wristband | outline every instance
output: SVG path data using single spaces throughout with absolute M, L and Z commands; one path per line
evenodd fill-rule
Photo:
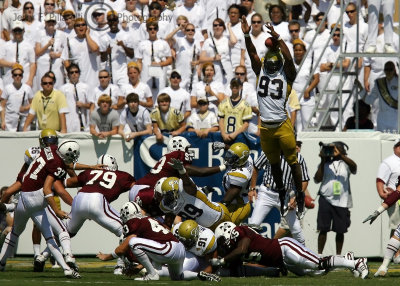
M 282 39 L 280 35 L 279 35 L 277 39 L 277 41 L 281 41 Z
M 44 198 L 48 198 L 52 196 L 54 196 L 54 194 L 52 193 L 49 194 L 44 196 Z
M 220 172 L 225 171 L 226 170 L 226 166 L 227 165 L 223 164 L 219 166 Z
M 380 214 L 386 210 L 383 206 L 380 206 L 377 210 Z
M 250 37 L 249 33 L 244 33 L 244 36 L 245 38 L 249 38 Z
M 111 254 L 114 259 L 120 258 L 119 257 L 115 252 L 114 250 Z
M 256 187 L 251 187 L 250 190 L 252 191 L 256 191 Z
M 178 171 L 179 174 L 182 175 L 186 173 L 186 169 L 184 167 L 183 169 L 179 170 Z
M 73 165 L 73 170 L 75 170 L 77 162 L 76 161 Z

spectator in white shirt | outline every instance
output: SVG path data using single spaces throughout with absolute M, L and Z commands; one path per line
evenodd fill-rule
M 112 101 L 111 108 L 120 112 L 121 112 L 124 107 L 125 103 L 125 97 L 122 92 L 117 85 L 111 83 L 111 79 L 109 71 L 105 70 L 101 70 L 99 73 L 99 80 L 100 84 L 94 90 L 94 103 L 91 108 L 91 111 L 98 108 L 97 103 L 100 96 L 106 94 L 110 96 Z
M 198 105 L 197 111 L 194 111 L 190 116 L 187 121 L 187 132 L 195 132 L 198 137 L 202 138 L 206 138 L 210 132 L 217 132 L 219 129 L 219 125 L 218 120 L 214 112 L 210 111 L 208 107 L 209 107 L 209 103 L 206 97 L 199 97 L 197 100 L 197 107 Z
M 21 21 L 22 18 L 23 6 L 19 0 L 11 0 L 11 5 L 10 5 L 4 10 L 1 18 L 2 22 L 1 24 L 2 30 L 2 37 L 4 40 L 9 41 L 10 39 L 10 32 L 12 29 L 12 23 L 17 20 L 17 21 Z

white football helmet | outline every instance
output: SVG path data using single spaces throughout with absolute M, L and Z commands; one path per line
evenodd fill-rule
M 168 177 L 164 177 L 160 179 L 156 182 L 156 184 L 154 188 L 155 193 L 160 195 L 161 197 L 163 194 L 163 192 L 161 187 L 163 183 L 167 178 Z
M 123 205 L 120 211 L 120 217 L 122 221 L 124 224 L 131 219 L 135 218 L 139 218 L 143 217 L 142 213 L 141 212 L 141 207 L 136 202 L 130 201 L 132 202 L 128 202 Z
M 80 155 L 80 148 L 79 144 L 75 141 L 71 140 L 69 140 L 62 142 L 58 147 L 58 151 L 60 155 L 60 156 L 66 164 L 75 163 L 78 159 Z
M 167 145 L 167 149 L 168 153 L 179 150 L 185 152 L 186 152 L 189 147 L 191 147 L 191 145 L 186 138 L 185 138 L 181 136 L 175 136 L 170 139 Z
M 230 222 L 224 222 L 220 224 L 219 224 L 215 230 L 215 237 L 217 241 L 220 237 L 224 237 L 226 241 L 227 240 L 230 240 L 231 233 L 232 231 L 236 226 L 234 223 Z
M 102 164 L 108 166 L 103 168 L 111 171 L 115 171 L 118 170 L 118 165 L 115 157 L 112 156 L 108 154 L 103 154 L 105 155 L 101 155 L 98 159 L 97 164 Z

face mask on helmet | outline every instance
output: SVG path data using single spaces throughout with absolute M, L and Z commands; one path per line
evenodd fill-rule
M 242 166 L 243 165 L 247 162 L 249 155 L 249 149 L 247 145 L 243 143 L 235 143 L 228 149 L 224 157 L 225 164 L 229 166 L 236 167 Z
M 169 177 L 163 182 L 161 186 L 163 201 L 165 205 L 172 208 L 176 205 L 179 193 L 179 178 L 175 177 Z
M 122 207 L 120 211 L 120 217 L 122 221 L 124 224 L 131 219 L 135 218 L 139 218 L 143 217 L 140 206 L 135 202 L 126 202 Z
M 167 145 L 167 149 L 168 153 L 179 150 L 185 152 L 186 152 L 191 145 L 186 138 L 185 138 L 181 136 L 175 136 L 170 139 Z
M 199 235 L 199 230 L 198 223 L 193 220 L 185 220 L 180 226 L 178 232 L 179 236 L 179 240 L 188 248 L 189 248 L 193 247 L 196 243 L 198 239 Z
M 79 145 L 76 141 L 68 140 L 61 143 L 58 148 L 58 153 L 59 151 L 60 156 L 66 164 L 75 163 L 78 159 L 80 155 L 80 149 Z
M 283 62 L 281 57 L 280 54 L 276 53 L 267 53 L 266 60 L 265 58 L 264 64 L 264 68 L 266 73 L 269 74 L 273 74 L 280 70 L 283 65 Z
M 118 166 L 117 163 L 116 158 L 108 154 L 104 154 L 99 157 L 97 163 L 100 164 L 106 165 L 106 167 L 104 167 L 104 169 L 112 171 L 114 171 L 118 170 Z
M 42 130 L 39 136 L 39 139 L 40 147 L 43 148 L 47 147 L 51 145 L 57 145 L 58 143 L 58 138 L 56 133 L 55 130 L 48 128 Z

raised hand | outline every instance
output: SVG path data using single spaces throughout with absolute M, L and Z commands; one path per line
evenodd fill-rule
M 241 20 L 241 24 L 242 30 L 244 34 L 249 34 L 250 30 L 250 27 L 247 22 L 246 16 L 243 15 Z
M 173 162 L 168 162 L 169 165 L 175 169 L 179 171 L 183 171 L 184 169 L 184 167 L 183 162 L 177 159 L 173 158 L 171 158 L 171 161 Z
M 370 224 L 372 224 L 380 214 L 378 211 L 374 211 L 374 213 L 373 213 L 366 218 L 363 222 L 363 223 L 367 223 L 365 222 L 370 221 Z

